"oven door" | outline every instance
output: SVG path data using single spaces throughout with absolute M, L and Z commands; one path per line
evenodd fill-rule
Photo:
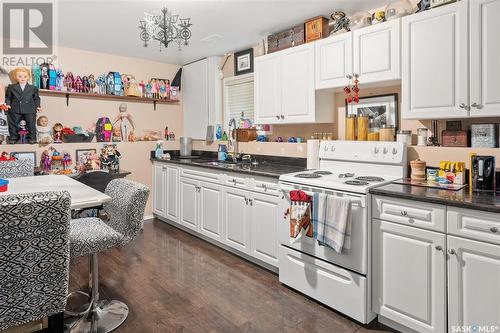
M 316 192 L 352 198 L 351 229 L 351 245 L 350 249 L 343 249 L 341 254 L 326 246 L 320 246 L 317 241 L 312 238 L 304 236 L 294 243 L 292 243 L 289 235 L 290 229 L 289 225 L 290 221 L 289 215 L 287 215 L 283 211 L 283 219 L 280 219 L 278 227 L 278 237 L 281 245 L 288 247 L 307 254 L 314 257 L 353 271 L 366 275 L 367 271 L 368 241 L 368 234 L 367 195 L 356 194 L 339 191 L 310 187 L 280 181 L 279 185 L 283 195 L 280 197 L 288 202 L 283 202 L 282 207 L 289 207 L 289 193 L 290 191 L 299 189 L 312 196 Z

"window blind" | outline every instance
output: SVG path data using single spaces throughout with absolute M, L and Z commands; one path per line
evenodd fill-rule
M 253 123 L 254 117 L 254 84 L 253 80 L 245 80 L 240 82 L 236 81 L 231 82 L 227 83 L 225 99 L 225 104 L 227 109 L 226 114 L 228 121 L 233 118 L 238 121 L 241 117 L 242 112 L 244 113 L 244 117 L 251 120 Z

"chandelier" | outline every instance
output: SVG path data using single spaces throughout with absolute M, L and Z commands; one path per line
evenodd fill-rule
M 190 18 L 179 18 L 179 15 L 173 15 L 165 6 L 159 15 L 144 13 L 144 18 L 138 22 L 140 22 L 139 28 L 140 30 L 140 38 L 144 43 L 143 47 L 147 47 L 151 40 L 155 40 L 159 42 L 160 50 L 161 52 L 162 47 L 168 48 L 171 43 L 177 44 L 180 51 L 182 45 L 186 46 L 188 45 L 188 41 L 191 37 L 191 32 L 189 28 L 191 27 Z

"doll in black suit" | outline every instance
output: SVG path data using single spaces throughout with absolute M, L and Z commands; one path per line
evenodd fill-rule
M 28 132 L 28 142 L 31 144 L 36 143 L 36 116 L 37 112 L 41 112 L 39 92 L 38 93 L 38 88 L 28 83 L 31 77 L 31 73 L 29 69 L 18 67 L 11 72 L 11 79 L 18 83 L 11 84 L 7 87 L 5 101 L 9 109 L 8 113 L 9 139 L 9 143 L 16 143 L 19 139 L 19 124 L 22 120 L 26 121 L 26 125 Z

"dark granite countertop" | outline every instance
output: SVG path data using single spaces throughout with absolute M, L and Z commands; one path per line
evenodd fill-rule
M 493 193 L 484 193 L 474 192 L 470 193 L 467 187 L 461 190 L 456 191 L 431 188 L 408 185 L 394 184 L 389 184 L 370 189 L 370 194 L 389 196 L 404 199 L 414 200 L 463 208 L 472 209 L 500 213 L 500 196 Z
M 221 170 L 227 172 L 245 173 L 258 176 L 262 176 L 276 178 L 283 174 L 298 172 L 306 170 L 305 163 L 306 163 L 305 159 L 301 158 L 280 157 L 259 155 L 253 155 L 257 160 L 259 164 L 255 166 L 248 162 L 242 162 L 235 164 L 228 163 L 210 164 L 213 162 L 217 162 L 217 153 L 207 152 L 197 152 L 193 151 L 193 155 L 200 156 L 199 158 L 193 159 L 178 159 L 176 152 L 169 152 L 173 158 L 169 160 L 156 159 L 152 153 L 151 157 L 151 161 L 155 161 L 190 166 Z

